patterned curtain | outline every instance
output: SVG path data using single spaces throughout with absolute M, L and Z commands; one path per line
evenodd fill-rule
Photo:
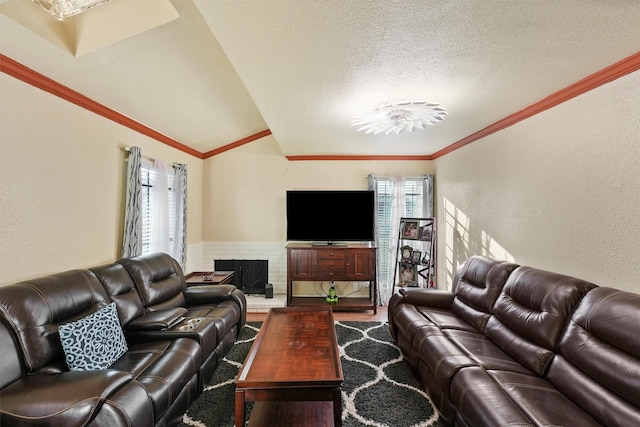
M 127 167 L 125 203 L 125 217 L 123 243 L 121 256 L 124 258 L 136 256 L 140 255 L 142 251 L 142 223 L 140 202 L 141 198 L 141 182 L 140 178 L 141 156 L 141 151 L 139 147 L 131 147 L 127 159 Z
M 174 189 L 175 197 L 175 213 L 174 233 L 175 239 L 173 248 L 174 252 L 172 255 L 180 264 L 184 271 L 186 263 L 186 222 L 187 174 L 187 165 L 183 164 L 174 164 L 175 176 L 175 185 Z

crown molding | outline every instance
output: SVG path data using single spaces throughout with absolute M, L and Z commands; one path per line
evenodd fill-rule
M 265 130 L 257 133 L 242 139 L 218 148 L 204 153 L 202 158 L 205 159 L 212 157 L 216 155 L 230 150 L 262 138 L 272 134 L 270 128 Z
M 165 144 L 198 158 L 202 159 L 204 154 L 189 147 L 111 109 L 31 69 L 4 55 L 0 54 L 0 71 L 12 76 L 22 81 L 97 114 Z
M 343 161 L 345 160 L 358 161 L 403 160 L 401 161 L 414 160 L 433 160 L 433 156 L 429 155 L 294 155 L 292 156 L 286 156 L 287 160 L 292 161 Z
M 640 69 L 640 51 L 605 68 L 565 88 L 454 143 L 430 155 L 301 155 L 285 156 L 290 161 L 349 161 L 404 160 L 434 160 L 465 146 L 488 136 L 594 89 Z M 201 159 L 206 159 L 272 134 L 271 130 L 267 129 L 222 147 L 203 153 L 189 147 L 111 109 L 35 71 L 0 53 L 0 71 L 61 98 L 174 148 Z
M 433 154 L 431 158 L 436 159 L 454 151 L 480 139 L 511 126 L 519 122 L 556 106 L 594 89 L 640 69 L 640 51 L 605 68 L 565 88 L 558 91 L 547 97 L 472 134 L 456 142 Z

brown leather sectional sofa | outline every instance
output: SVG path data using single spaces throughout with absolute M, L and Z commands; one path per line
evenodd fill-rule
M 156 254 L 124 259 L 112 264 L 84 270 L 68 271 L 0 288 L 0 426 L 133 426 L 138 427 L 175 425 L 209 380 L 222 359 L 231 349 L 244 326 L 246 318 L 246 302 L 244 294 L 231 285 L 186 286 L 182 270 L 175 260 L 166 254 Z M 69 370 L 58 327 L 81 319 L 106 307 L 113 302 L 117 308 L 117 315 L 128 349 L 107 370 Z
M 640 426 L 640 295 L 595 285 L 572 277 L 476 256 L 469 259 L 456 273 L 452 292 L 405 288 L 391 298 L 388 311 L 390 329 L 394 339 L 446 422 L 458 426 Z

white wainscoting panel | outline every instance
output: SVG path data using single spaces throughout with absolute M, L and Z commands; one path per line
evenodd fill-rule
M 186 257 L 184 273 L 185 275 L 192 272 L 197 271 L 202 271 L 202 242 L 194 244 L 187 245 L 187 250 Z

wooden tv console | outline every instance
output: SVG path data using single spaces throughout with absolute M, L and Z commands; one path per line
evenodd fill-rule
M 336 304 L 331 304 L 334 311 L 350 311 L 373 310 L 374 314 L 377 314 L 376 246 L 370 243 L 319 246 L 308 243 L 292 243 L 287 245 L 287 306 L 306 306 L 329 305 L 323 297 L 295 296 L 293 286 L 294 281 L 369 282 L 369 297 L 340 297 Z

